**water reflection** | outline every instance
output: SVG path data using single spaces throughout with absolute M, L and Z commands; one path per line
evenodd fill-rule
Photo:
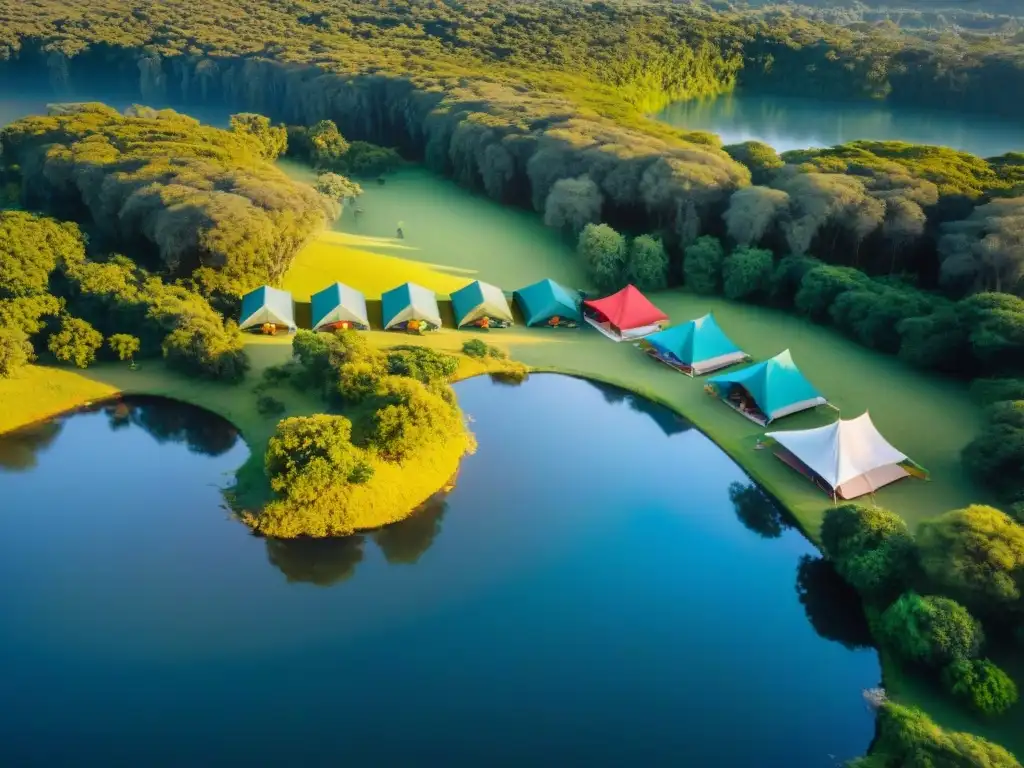
M 426 502 L 421 508 L 404 520 L 376 531 L 372 534 L 372 538 L 380 548 L 387 562 L 391 564 L 415 564 L 431 546 L 440 532 L 442 519 L 448 508 L 447 493 L 436 495 Z
M 670 409 L 619 387 L 601 382 L 585 379 L 583 380 L 599 391 L 609 404 L 626 403 L 631 410 L 648 416 L 660 427 L 666 436 L 681 434 L 693 429 L 693 425 Z
M 365 537 L 360 534 L 346 537 L 324 538 L 266 539 L 267 559 L 283 573 L 289 583 L 310 583 L 319 586 L 331 586 L 351 578 L 364 556 Z
M 488 374 L 492 383 L 499 385 L 513 387 L 517 387 L 529 380 L 529 376 L 522 376 L 515 374 L 510 374 L 499 372 Z
M 54 420 L 24 428 L 8 434 L 0 436 L 0 471 L 20 472 L 35 468 L 40 454 L 52 445 L 62 430 L 63 421 Z
M 185 443 L 191 452 L 212 457 L 220 456 L 233 448 L 238 439 L 238 430 L 229 422 L 203 409 L 178 401 L 162 398 L 131 398 L 102 405 L 112 431 L 132 425 L 139 426 L 161 443 Z
M 736 516 L 745 527 L 765 538 L 779 538 L 784 530 L 791 527 L 782 510 L 769 495 L 752 483 L 745 484 L 733 481 L 728 488 L 729 497 L 732 502 Z
M 798 565 L 796 587 L 799 599 L 812 626 L 821 637 L 841 644 L 849 650 L 871 647 L 872 643 L 870 632 L 858 593 L 840 577 L 831 563 L 823 558 L 803 554 Z

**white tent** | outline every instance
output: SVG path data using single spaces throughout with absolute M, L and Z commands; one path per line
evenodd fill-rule
M 838 421 L 823 427 L 806 430 L 770 432 L 766 436 L 771 438 L 789 454 L 776 452 L 779 457 L 799 471 L 808 471 L 828 485 L 833 493 L 843 499 L 851 499 L 868 493 L 912 474 L 902 465 L 909 458 L 888 443 L 866 413 L 854 419 Z M 794 464 L 792 458 L 796 459 L 800 466 Z

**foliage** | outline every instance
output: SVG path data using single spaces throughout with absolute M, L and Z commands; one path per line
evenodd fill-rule
M 373 417 L 374 428 L 371 443 L 383 456 L 392 461 L 400 461 L 410 458 L 416 451 L 427 448 L 432 444 L 442 444 L 462 433 L 463 427 L 459 408 L 418 380 L 387 375 L 381 382 L 378 393 L 379 405 Z
M 1024 528 L 1003 512 L 987 506 L 974 505 L 964 509 L 951 511 L 921 524 L 917 536 L 921 564 L 931 586 L 955 598 L 983 616 L 999 615 L 1008 610 L 1020 612 L 1021 608 L 1021 587 L 1024 580 Z
M 953 696 L 959 698 L 969 707 L 982 715 L 993 716 L 1002 714 L 1018 701 L 1018 690 L 1016 684 L 1004 671 L 987 659 L 955 661 L 944 669 L 942 675 L 943 683 Z
M 342 135 L 333 121 L 329 120 L 321 120 L 308 129 L 308 139 L 311 153 L 310 158 L 314 167 L 335 170 L 341 170 L 344 163 L 343 158 L 350 146 L 348 142 Z
M 608 291 L 615 290 L 622 287 L 627 256 L 625 238 L 606 224 L 587 224 L 580 234 L 578 241 L 578 253 L 588 273 L 598 287 Z
M 554 183 L 545 203 L 544 216 L 544 223 L 548 226 L 561 229 L 577 237 L 585 226 L 599 221 L 603 199 L 599 188 L 589 176 L 585 174 L 577 178 L 560 179 Z
M 784 163 L 774 148 L 767 144 L 757 141 L 747 141 L 742 143 L 724 146 L 723 149 L 730 157 L 746 166 L 752 172 L 752 180 L 754 184 L 763 184 L 770 176 L 772 171 L 782 167 Z
M 796 295 L 806 274 L 822 265 L 820 261 L 811 257 L 796 255 L 787 255 L 779 261 L 771 278 L 770 285 L 770 294 L 771 302 L 776 306 L 789 309 L 793 307 Z
M 828 319 L 830 309 L 842 293 L 866 286 L 869 280 L 864 273 L 851 268 L 830 266 L 819 266 L 806 273 L 794 298 L 794 303 L 797 310 L 817 322 L 823 322 Z
M 831 559 L 840 575 L 865 596 L 883 599 L 900 591 L 914 577 L 915 555 L 914 543 L 906 523 L 901 517 L 885 509 L 844 503 L 826 512 L 821 530 L 822 546 L 827 556 Z
M 348 151 L 344 154 L 344 166 L 347 173 L 359 177 L 377 177 L 393 171 L 398 168 L 402 161 L 398 152 L 394 148 L 380 146 L 364 141 L 356 141 L 350 143 Z
M 387 374 L 414 378 L 426 384 L 436 381 L 448 381 L 454 376 L 459 366 L 458 358 L 426 347 L 414 346 L 402 346 L 388 350 L 386 358 Z M 466 346 L 469 342 L 463 344 L 463 352 Z
M 49 337 L 48 348 L 57 360 L 71 363 L 80 368 L 87 368 L 95 359 L 96 353 L 101 347 L 103 343 L 103 336 L 86 321 L 69 315 L 65 315 L 61 318 L 59 330 Z
M 729 206 L 723 215 L 729 237 L 741 245 L 749 245 L 761 242 L 788 210 L 790 198 L 785 191 L 762 186 L 751 186 L 736 191 L 730 198 Z
M 879 629 L 882 640 L 903 659 L 937 669 L 953 662 L 969 660 L 976 656 L 984 640 L 984 635 L 980 624 L 962 605 L 947 597 L 924 597 L 908 591 L 882 613 Z
M 342 401 L 349 404 L 358 404 L 377 392 L 382 380 L 387 374 L 387 368 L 383 360 L 377 355 L 373 355 L 343 363 L 337 370 L 338 385 L 337 390 Z
M 964 466 L 976 481 L 995 490 L 1005 498 L 1016 500 L 1024 491 L 1024 399 L 1018 400 L 997 402 L 989 406 L 986 412 L 986 424 L 974 440 L 966 446 L 962 454 Z
M 836 326 L 868 348 L 892 354 L 899 352 L 902 341 L 897 329 L 903 321 L 928 315 L 936 307 L 936 299 L 913 288 L 892 286 L 875 281 L 862 287 L 842 292 L 829 309 L 829 315 Z
M 662 241 L 651 235 L 642 235 L 633 239 L 630 244 L 626 268 L 626 280 L 643 290 L 659 290 L 667 287 L 668 279 L 669 258 Z
M 462 348 L 462 353 L 470 357 L 479 358 L 487 357 L 488 345 L 480 339 L 473 338 L 463 343 Z
M 226 326 L 211 318 L 186 316 L 179 319 L 179 324 L 164 339 L 162 346 L 164 356 L 169 366 L 201 377 L 229 383 L 237 383 L 243 379 L 250 366 L 242 335 L 235 323 L 229 322 Z
M 723 280 L 723 291 L 726 298 L 752 300 L 760 298 L 766 293 L 773 273 L 774 263 L 772 254 L 769 250 L 746 247 L 736 248 L 725 260 L 722 268 Z
M 0 211 L 0 300 L 23 298 L 47 293 L 50 275 L 64 258 L 84 258 L 84 243 L 78 227 L 72 223 L 61 223 L 20 211 Z
M 941 278 L 944 284 L 956 291 L 1003 291 L 1020 295 L 1024 290 L 1024 197 L 997 199 L 975 208 L 966 219 L 945 223 L 942 228 L 943 234 L 939 242 L 939 254 L 941 261 Z
M 258 397 L 256 404 L 257 411 L 261 414 L 273 416 L 283 414 L 286 408 L 285 404 L 279 399 L 269 395 L 263 394 Z
M 923 316 L 909 318 L 899 323 L 897 330 L 900 336 L 899 356 L 915 367 L 953 373 L 969 368 L 971 363 L 968 319 L 959 304 L 939 305 L 935 312 Z
M 722 272 L 725 255 L 722 244 L 718 239 L 711 236 L 702 236 L 685 249 L 683 267 L 685 284 L 692 291 L 699 294 L 712 295 L 721 293 Z
M 271 126 L 269 119 L 262 115 L 250 113 L 241 113 L 230 116 L 230 128 L 233 132 L 250 136 L 258 142 L 260 155 L 267 160 L 275 160 L 287 150 L 287 132 L 284 126 Z
M 132 361 L 135 354 L 139 352 L 141 345 L 140 340 L 136 337 L 129 334 L 120 333 L 112 335 L 107 339 L 107 343 L 110 350 L 120 361 Z
M 342 202 L 358 197 L 363 193 L 362 187 L 357 183 L 337 173 L 325 172 L 317 176 L 315 187 L 319 193 L 332 200 Z
M 21 369 L 34 359 L 34 351 L 28 337 L 23 330 L 17 327 L 8 327 L 0 326 L 0 378 L 11 378 L 17 375 Z

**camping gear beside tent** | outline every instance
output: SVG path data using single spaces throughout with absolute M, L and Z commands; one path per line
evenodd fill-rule
M 859 417 L 808 430 L 772 432 L 765 435 L 776 443 L 775 455 L 788 465 L 810 478 L 834 498 L 851 499 L 873 492 L 883 486 L 909 476 L 927 476 L 926 472 L 886 441 L 866 412 Z
M 581 320 L 578 292 L 571 291 L 548 278 L 514 292 L 513 297 L 520 307 L 527 326 L 560 326 L 575 327 Z
M 267 286 L 262 286 L 245 295 L 242 300 L 239 327 L 243 330 L 258 329 L 262 330 L 264 325 L 271 325 L 276 329 L 295 331 L 296 327 L 294 316 L 294 305 L 291 293 Z
M 632 285 L 628 285 L 620 291 L 602 299 L 584 301 L 582 305 L 585 321 L 614 341 L 637 340 L 664 328 L 669 318 Z
M 365 298 L 362 293 L 341 283 L 336 282 L 311 296 L 312 328 L 317 331 L 351 327 L 364 330 L 369 328 Z
M 646 337 L 640 343 L 641 348 L 652 357 L 690 376 L 703 375 L 751 359 L 748 355 L 738 348 L 718 326 L 712 314 L 707 314 L 682 325 L 672 327 Z
M 502 290 L 496 286 L 479 281 L 475 281 L 451 294 L 451 299 L 457 327 L 472 325 L 489 328 L 506 327 L 513 324 L 512 311 Z
M 743 415 L 763 426 L 784 416 L 828 403 L 802 374 L 793 361 L 788 349 L 769 360 L 755 364 L 734 372 L 719 375 L 709 380 L 706 389 L 714 394 Z
M 413 283 L 406 283 L 384 293 L 381 298 L 384 330 L 404 330 L 408 329 L 427 330 L 440 328 L 442 324 L 436 297 L 433 291 Z

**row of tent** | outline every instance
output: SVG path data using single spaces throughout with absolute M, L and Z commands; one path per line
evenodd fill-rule
M 767 432 L 777 457 L 834 497 L 854 499 L 907 476 L 927 477 L 927 472 L 884 439 L 867 412 L 858 417 L 807 430 Z M 681 325 L 665 327 L 669 318 L 631 285 L 611 296 L 583 303 L 585 320 L 614 341 L 637 340 L 640 348 L 655 359 L 692 377 L 711 373 L 752 359 L 724 333 L 710 313 Z M 771 359 L 710 378 L 705 388 L 746 417 L 763 426 L 785 416 L 828 403 L 796 365 L 788 348 Z
M 580 295 L 550 280 L 543 280 L 513 293 L 527 325 L 575 325 L 581 320 Z M 442 321 L 436 295 L 425 287 L 412 283 L 406 283 L 382 294 L 381 300 L 384 330 L 405 330 L 413 323 L 420 329 L 441 328 Z M 474 326 L 492 328 L 508 327 L 514 323 L 512 310 L 501 288 L 479 281 L 475 281 L 450 295 L 458 327 Z M 311 297 L 312 329 L 317 330 L 343 328 L 368 329 L 370 325 L 365 297 L 360 291 L 340 283 L 333 283 Z M 258 329 L 267 324 L 292 331 L 296 330 L 294 302 L 289 292 L 263 285 L 243 297 L 240 324 L 241 329 Z

